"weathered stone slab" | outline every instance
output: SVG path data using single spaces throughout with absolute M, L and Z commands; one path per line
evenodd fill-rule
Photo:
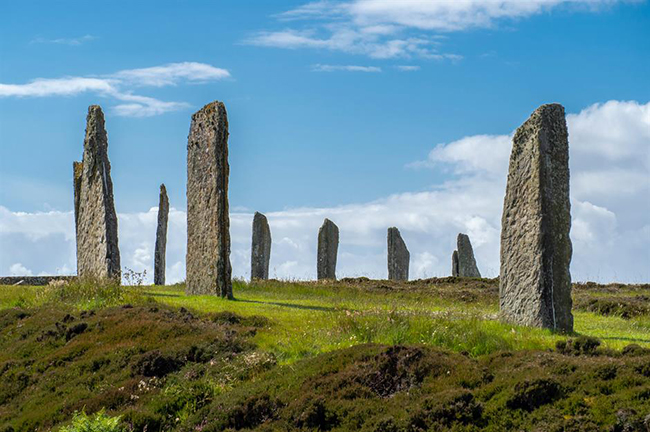
M 339 238 L 339 229 L 333 222 L 326 218 L 323 224 L 319 229 L 318 238 L 317 269 L 317 276 L 319 280 L 324 279 L 336 279 L 336 268 Z
M 478 269 L 469 237 L 465 234 L 459 232 L 457 239 L 457 250 L 455 251 L 457 263 L 457 274 L 452 274 L 453 276 L 466 277 L 482 277 Z
M 266 216 L 256 211 L 253 219 L 252 232 L 251 265 L 251 280 L 256 279 L 267 280 L 269 275 L 269 266 L 272 240 L 269 225 Z
M 205 106 L 193 115 L 187 145 L 188 154 L 187 161 L 188 176 L 187 185 L 187 242 L 186 265 L 186 293 L 190 295 L 201 294 L 213 294 L 232 299 L 232 270 L 230 260 L 230 247 L 228 188 L 229 169 L 228 158 L 228 123 L 225 105 L 221 102 L 215 101 Z
M 503 319 L 516 324 L 554 329 L 569 332 L 573 330 L 570 266 L 572 247 L 570 239 L 569 159 L 568 138 L 564 109 L 559 103 L 540 106 L 514 134 L 502 219 L 500 287 L 500 306 Z
M 454 250 L 452 254 L 452 276 L 455 277 L 459 277 L 459 266 L 458 251 Z
M 409 274 L 409 268 L 410 254 L 403 240 L 399 231 L 396 227 L 388 228 L 387 237 L 387 250 L 388 272 L 388 279 L 398 281 L 407 281 Z
M 108 156 L 108 142 L 103 113 L 100 106 L 94 105 L 88 108 L 86 132 L 82 162 L 74 164 L 75 207 L 77 242 L 77 272 L 80 277 L 109 278 L 119 279 L 121 275 L 117 217 L 114 206 L 113 187 L 110 172 L 111 168 Z
M 168 225 L 169 201 L 165 185 L 161 183 L 160 188 L 158 214 L 156 237 L 154 256 L 154 285 L 165 285 L 166 252 L 167 233 Z

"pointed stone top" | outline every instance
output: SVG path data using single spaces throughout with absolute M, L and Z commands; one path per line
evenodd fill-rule
M 540 106 L 534 111 L 532 115 L 538 114 L 545 115 L 552 114 L 558 112 L 564 113 L 564 108 L 561 104 L 557 103 L 551 103 L 549 104 L 544 104 Z
M 556 103 L 540 105 L 530 116 L 515 132 L 513 139 L 513 146 L 518 148 L 518 144 L 526 141 L 531 134 L 535 134 L 542 129 L 559 133 L 563 130 L 566 135 L 566 129 L 565 110 L 563 106 Z M 513 154 L 517 154 L 517 151 L 513 150 Z
M 164 183 L 161 183 L 160 188 L 160 192 L 165 194 L 166 195 L 167 193 L 166 188 Z
M 552 121 L 559 120 L 563 120 L 565 116 L 565 110 L 563 106 L 556 103 L 546 104 L 542 105 L 535 110 L 530 116 L 528 120 L 524 123 L 520 129 L 526 125 L 530 123 L 537 123 L 544 122 L 548 120 Z
M 389 232 L 393 231 L 397 231 L 397 233 L 399 233 L 399 229 L 396 227 L 389 227 L 388 230 Z
M 88 109 L 87 120 L 87 133 L 95 133 L 104 129 L 105 120 L 104 119 L 104 115 L 100 105 L 91 105 Z
M 219 117 L 223 117 L 226 116 L 226 108 L 224 103 L 220 101 L 214 101 L 207 104 L 198 111 L 192 115 L 192 119 L 200 115 L 211 116 L 215 115 Z
M 262 213 L 256 211 L 254 215 L 254 220 L 256 220 L 261 219 L 266 220 L 266 216 Z
M 332 221 L 327 218 L 325 218 L 323 224 L 324 225 L 322 226 L 331 224 L 335 225 Z
M 103 113 L 102 109 L 100 105 L 90 105 L 88 109 L 88 116 L 96 116 L 98 115 L 103 117 Z

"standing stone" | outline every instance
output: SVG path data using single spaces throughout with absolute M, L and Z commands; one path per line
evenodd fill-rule
M 231 275 L 228 190 L 229 165 L 228 160 L 228 123 L 225 105 L 221 102 L 215 101 L 205 106 L 192 116 L 187 148 L 188 152 L 187 161 L 188 176 L 187 185 L 187 242 L 186 265 L 186 291 L 187 295 L 206 294 L 219 295 L 233 299 Z
M 459 232 L 457 239 L 457 249 L 452 257 L 452 276 L 463 277 L 482 277 L 478 269 L 469 237 L 465 234 Z M 456 273 L 454 275 L 454 265 Z
M 387 237 L 387 250 L 388 272 L 388 279 L 396 281 L 408 281 L 410 254 L 403 240 L 399 231 L 396 227 L 388 228 Z
M 73 177 L 74 199 L 74 207 L 75 229 L 76 235 L 78 235 L 79 206 L 80 200 L 81 181 L 83 172 L 83 163 L 75 161 L 73 163 Z
M 80 277 L 121 279 L 120 256 L 118 245 L 118 227 L 113 195 L 113 188 L 110 172 L 111 167 L 108 157 L 108 142 L 103 113 L 100 106 L 94 105 L 88 108 L 86 132 L 82 162 L 74 163 L 75 220 L 77 239 L 77 272 Z
M 339 229 L 333 222 L 326 218 L 319 230 L 318 237 L 317 275 L 319 280 L 326 279 L 336 279 L 336 271 L 337 255 L 339 239 Z
M 166 251 L 167 232 L 168 224 L 169 202 L 165 184 L 160 184 L 160 191 L 158 213 L 158 219 L 156 235 L 154 263 L 154 285 L 165 285 Z
M 254 216 L 252 230 L 251 268 L 251 280 L 256 279 L 267 280 L 269 275 L 269 267 L 271 248 L 271 234 L 267 218 L 263 214 L 256 212 Z
M 458 251 L 454 250 L 452 254 L 452 276 L 455 277 L 459 277 L 459 266 Z
M 502 317 L 509 322 L 524 325 L 548 328 L 568 332 L 573 330 L 570 266 L 572 247 L 569 235 L 570 228 L 569 165 L 568 136 L 564 109 L 559 103 L 540 106 L 514 134 L 502 219 L 500 287 L 500 305 Z

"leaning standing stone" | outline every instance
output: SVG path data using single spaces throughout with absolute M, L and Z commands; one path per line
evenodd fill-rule
M 215 101 L 205 106 L 193 115 L 187 145 L 188 154 L 187 159 L 188 178 L 187 183 L 187 242 L 186 265 L 186 291 L 187 295 L 200 294 L 213 294 L 232 299 L 232 283 L 231 276 L 228 189 L 229 166 L 228 161 L 228 125 L 226 109 L 223 103 Z
M 251 280 L 255 279 L 268 280 L 271 248 L 271 234 L 267 218 L 263 214 L 256 212 L 254 216 L 252 230 L 251 266 Z
M 548 328 L 568 332 L 573 330 L 570 266 L 572 247 L 569 235 L 570 228 L 569 167 L 568 136 L 564 109 L 559 103 L 540 106 L 514 134 L 502 219 L 500 287 L 500 305 L 502 317 L 506 320 L 517 324 Z
M 165 285 L 166 252 L 166 246 L 168 222 L 169 203 L 165 185 L 161 183 L 160 190 L 157 227 L 155 247 L 154 268 L 154 285 Z
M 318 237 L 317 275 L 318 279 L 336 279 L 336 271 L 337 255 L 339 239 L 339 229 L 333 222 L 326 218 L 319 230 Z
M 469 237 L 465 234 L 459 232 L 457 239 L 457 276 L 464 277 L 482 277 L 478 269 Z
M 387 236 L 387 250 L 388 272 L 388 279 L 396 281 L 408 281 L 409 269 L 410 254 L 403 240 L 399 231 L 395 226 L 388 229 Z
M 121 275 L 117 217 L 114 206 L 113 187 L 110 172 L 111 167 L 108 157 L 108 142 L 103 113 L 100 106 L 94 105 L 88 108 L 86 132 L 82 162 L 74 163 L 75 212 L 77 241 L 77 272 L 80 277 L 120 279 Z

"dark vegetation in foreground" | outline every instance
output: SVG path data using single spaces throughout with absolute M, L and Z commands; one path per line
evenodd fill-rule
M 168 306 L 115 287 L 81 286 L 51 290 L 40 306 L 25 305 L 0 310 L 0 432 L 55 429 L 84 419 L 83 411 L 104 424 L 106 431 L 232 431 L 236 430 L 281 431 L 287 430 L 405 432 L 430 431 L 650 431 L 650 349 L 632 344 L 620 351 L 603 348 L 597 339 L 581 336 L 562 337 L 553 350 L 498 351 L 476 357 L 423 345 L 362 344 L 279 366 L 273 355 L 260 349 L 254 342 L 255 333 L 275 327 L 274 317 L 242 316 L 227 312 L 204 313 Z M 614 286 L 576 286 L 576 302 L 615 301 L 625 306 L 601 311 L 621 316 L 628 307 Z M 493 297 L 495 281 L 477 280 L 465 287 L 438 293 L 465 303 Z M 349 280 L 341 282 L 363 290 L 416 290 L 425 285 L 406 284 L 388 287 L 377 281 Z M 627 291 L 635 310 L 641 302 Z M 598 289 L 598 297 L 584 295 Z M 91 306 L 79 309 L 79 300 Z M 69 426 L 67 431 L 83 430 Z

